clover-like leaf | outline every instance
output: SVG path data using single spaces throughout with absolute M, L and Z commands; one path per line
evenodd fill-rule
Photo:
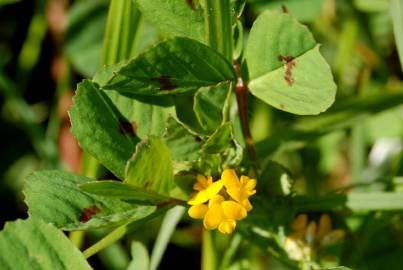
M 223 81 L 235 80 L 235 73 L 230 63 L 221 55 L 207 46 L 197 41 L 186 38 L 181 38 L 177 37 L 158 44 L 154 47 L 130 61 L 118 71 L 107 83 L 103 88 L 117 91 L 128 96 L 173 94 L 178 93 L 194 92 L 201 87 L 215 85 Z
M 162 140 L 155 137 L 151 137 L 144 140 L 137 145 L 135 154 L 133 156 L 127 163 L 125 184 L 146 190 L 148 190 L 164 196 L 169 196 L 170 192 L 174 187 L 175 185 L 173 177 L 173 170 L 171 156 L 168 148 Z
M 79 230 L 120 225 L 123 222 L 127 222 L 141 219 L 151 214 L 156 210 L 156 206 L 140 206 L 128 203 L 115 198 L 111 198 L 90 194 L 80 190 L 79 185 L 87 183 L 92 179 L 60 171 L 40 171 L 32 174 L 27 178 L 24 189 L 25 199 L 29 209 L 30 216 L 42 219 L 53 224 L 57 227 L 66 230 Z
M 165 37 L 174 37 L 178 36 L 187 37 L 203 42 L 205 39 L 203 10 L 198 6 L 196 1 L 192 0 L 152 0 L 154 1 L 146 0 L 135 0 L 145 18 L 153 23 Z
M 336 86 L 329 66 L 319 52 L 319 48 L 308 28 L 300 24 L 289 15 L 270 11 L 268 11 L 259 16 L 252 27 L 245 55 L 250 81 L 248 85 L 252 94 L 267 103 L 281 110 L 302 115 L 312 115 L 325 111 L 334 101 L 336 90 Z
M 50 224 L 38 219 L 31 218 L 24 220 L 19 220 L 7 223 L 6 224 L 3 231 L 0 232 L 0 269 L 8 270 L 15 269 L 36 269 L 51 270 L 55 269 L 66 270 L 70 269 L 81 270 L 88 270 L 92 269 L 86 260 L 84 256 L 63 233 Z
M 86 80 L 79 84 L 74 99 L 74 104 L 69 112 L 72 125 L 72 131 L 74 135 L 78 140 L 81 147 L 92 155 L 108 169 L 114 173 L 118 178 L 123 179 L 125 166 L 127 161 L 132 155 L 135 149 L 135 145 L 139 141 L 135 133 L 135 129 L 132 124 L 121 114 L 111 101 L 106 94 L 99 89 L 98 85 L 90 81 Z

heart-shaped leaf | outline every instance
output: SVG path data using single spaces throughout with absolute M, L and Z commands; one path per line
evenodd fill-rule
M 325 111 L 334 101 L 336 89 L 330 67 L 321 55 L 313 37 L 308 28 L 300 24 L 288 14 L 268 11 L 259 16 L 252 27 L 245 55 L 250 81 L 248 85 L 252 94 L 267 103 L 281 110 L 302 115 L 312 115 Z

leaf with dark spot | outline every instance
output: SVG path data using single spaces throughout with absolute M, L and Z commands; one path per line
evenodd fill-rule
M 192 1 L 194 0 L 186 0 L 186 2 L 190 8 L 194 11 L 196 11 L 196 6 L 194 2 Z
M 169 76 L 163 75 L 162 75 L 158 77 L 154 77 L 150 79 L 153 81 L 158 81 L 160 85 L 160 89 L 163 90 L 172 90 L 178 87 L 172 83 Z
M 288 10 L 287 6 L 283 5 L 282 4 L 282 9 L 283 13 L 288 14 Z
M 82 215 L 80 217 L 80 222 L 84 222 L 84 223 L 90 220 L 92 216 L 93 216 L 101 212 L 101 208 L 100 210 L 96 205 L 93 205 L 87 208 L 84 208 L 83 211 Z
M 293 86 L 291 85 L 295 82 L 294 81 L 292 77 L 292 69 L 295 65 L 294 57 L 290 56 L 279 56 L 279 60 L 285 62 L 286 71 L 284 77 L 284 78 L 287 82 L 289 86 Z
M 119 132 L 123 135 L 127 135 L 135 137 L 136 136 L 136 132 L 137 126 L 135 122 L 131 123 L 126 120 L 127 119 L 121 118 L 119 121 Z

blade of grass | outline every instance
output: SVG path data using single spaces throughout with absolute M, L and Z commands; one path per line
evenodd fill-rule
M 150 261 L 150 270 L 156 270 L 161 262 L 163 255 L 167 247 L 173 233 L 183 214 L 186 209 L 182 206 L 176 206 L 168 211 L 165 216 L 162 223 L 155 243 L 152 250 Z
M 393 26 L 396 44 L 399 55 L 401 66 L 403 71 L 403 0 L 391 0 L 390 3 L 390 9 L 392 17 Z

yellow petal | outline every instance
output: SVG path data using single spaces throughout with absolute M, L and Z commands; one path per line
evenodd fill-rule
M 241 189 L 237 188 L 227 188 L 227 192 L 230 196 L 234 200 L 239 202 L 248 197 L 244 195 L 246 194 L 243 194 Z
M 330 216 L 326 214 L 322 214 L 320 218 L 319 223 L 317 235 L 317 240 L 320 242 L 325 236 L 326 235 L 331 232 L 331 226 L 332 228 Z
M 231 234 L 234 230 L 236 226 L 236 221 L 234 220 L 228 219 L 219 224 L 218 229 L 221 233 L 226 234 Z
M 202 204 L 208 201 L 209 199 L 208 193 L 204 190 L 202 190 L 194 195 L 188 202 L 189 205 L 195 205 Z
M 189 216 L 195 219 L 200 219 L 204 218 L 205 215 L 208 209 L 208 206 L 203 204 L 199 204 L 201 205 L 194 205 L 189 208 L 188 212 Z
M 213 183 L 207 187 L 206 191 L 208 195 L 209 199 L 211 199 L 211 198 L 219 193 L 223 186 L 223 182 L 220 180 Z
M 207 178 L 205 176 L 201 175 L 197 175 L 197 182 L 193 185 L 193 189 L 199 191 L 201 191 L 207 188 L 209 184 L 210 179 L 212 183 L 212 179 L 211 177 Z
M 316 239 L 316 235 L 317 227 L 316 223 L 313 221 L 311 221 L 308 226 L 306 232 L 305 239 L 308 244 L 313 245 Z
M 336 244 L 342 240 L 344 238 L 345 234 L 344 230 L 338 229 L 330 232 L 329 234 L 325 235 L 321 243 L 322 246 L 327 246 Z
M 213 229 L 217 228 L 220 223 L 225 219 L 223 211 L 220 204 L 213 204 L 208 210 L 204 218 L 203 223 L 205 228 L 210 230 Z
M 308 218 L 309 217 L 305 214 L 299 214 L 294 220 L 291 226 L 293 230 L 300 233 L 304 233 L 307 226 Z
M 223 212 L 226 218 L 227 219 L 240 220 L 246 217 L 247 216 L 247 212 L 245 208 L 239 203 L 232 201 L 225 201 L 221 204 Z
M 253 191 L 256 187 L 257 181 L 254 179 L 249 179 L 249 181 L 245 184 L 245 188 L 250 191 Z
M 248 199 L 246 199 L 241 202 L 241 203 L 243 207 L 247 210 L 247 212 L 251 211 L 253 208 L 253 207 Z
M 230 188 L 240 188 L 240 183 L 238 177 L 233 169 L 225 169 L 222 174 L 221 176 L 221 180 L 222 180 L 224 185 L 227 189 Z
M 209 207 L 210 207 L 215 204 L 220 204 L 220 206 L 223 201 L 224 203 L 224 198 L 220 195 L 216 195 L 212 197 L 209 202 Z

